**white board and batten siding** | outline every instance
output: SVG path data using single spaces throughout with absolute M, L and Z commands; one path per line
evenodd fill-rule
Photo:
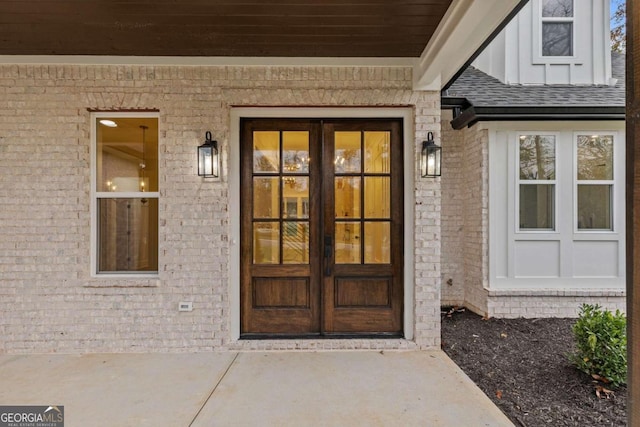
M 542 25 L 541 10 L 542 0 L 531 0 L 492 42 L 473 63 L 475 67 L 507 84 L 539 85 L 547 84 L 596 85 L 611 85 L 616 83 L 612 79 L 609 35 L 610 30 L 609 0 L 574 0 L 573 32 L 574 44 L 572 56 L 542 56 L 541 37 Z
M 489 290 L 545 289 L 617 290 L 625 288 L 625 215 L 624 206 L 625 188 L 624 145 L 625 141 L 624 122 L 519 122 L 487 124 L 489 135 L 489 225 L 490 229 L 489 258 Z M 555 226 L 553 230 L 520 230 L 518 222 L 519 214 L 518 174 L 519 170 L 518 145 L 519 135 L 555 135 L 556 147 L 555 213 Z M 613 135 L 613 186 L 611 206 L 612 230 L 579 230 L 577 222 L 576 138 L 582 135 Z

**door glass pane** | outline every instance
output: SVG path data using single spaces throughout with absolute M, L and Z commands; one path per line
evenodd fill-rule
M 573 0 L 543 0 L 542 5 L 542 17 L 573 17 Z
M 98 256 L 98 272 L 116 272 L 158 271 L 158 198 L 100 198 L 98 202 L 99 233 Z
M 569 22 L 543 22 L 542 27 L 542 56 L 573 56 L 573 42 L 572 38 L 573 34 L 573 23 Z
M 555 185 L 551 184 L 538 184 L 530 185 L 520 184 L 520 191 L 519 211 L 520 215 L 520 229 L 537 229 L 552 230 L 555 228 L 554 219 L 555 215 L 554 202 Z
M 279 264 L 279 243 L 280 227 L 278 222 L 255 222 L 253 225 L 253 262 L 256 264 Z
M 520 180 L 555 180 L 555 137 L 542 135 L 520 135 L 519 152 L 519 170 Z
M 335 224 L 335 263 L 340 264 L 361 264 L 360 247 L 361 235 L 360 230 L 361 226 L 359 222 L 339 222 Z
M 280 163 L 279 160 L 279 141 L 280 133 L 277 131 L 255 131 L 253 134 L 253 172 L 278 172 Z
M 601 135 L 579 135 L 577 141 L 578 170 L 577 175 L 577 180 L 613 180 L 613 137 L 609 135 L 599 136 Z
M 283 173 L 309 173 L 309 132 L 305 131 L 288 131 L 283 133 Z
M 360 218 L 361 194 L 361 177 L 335 177 L 335 214 L 336 218 Z
M 390 218 L 390 177 L 365 177 L 365 218 Z
M 96 160 L 96 191 L 103 192 L 158 192 L 158 118 L 113 118 L 99 117 L 96 124 L 97 141 Z
M 389 222 L 365 222 L 365 232 L 364 236 L 365 242 L 365 247 L 364 262 L 367 264 L 390 264 L 390 226 Z
M 389 173 L 390 169 L 390 132 L 383 131 L 385 132 L 364 132 L 365 166 L 365 172 L 372 173 Z
M 578 185 L 578 229 L 589 229 L 612 230 L 611 212 L 612 199 L 611 195 L 612 185 Z
M 361 171 L 361 132 L 335 132 L 335 153 L 334 157 L 335 171 L 337 173 L 357 173 Z
M 282 223 L 284 228 L 282 237 L 283 243 L 283 264 L 307 264 L 309 261 L 309 224 L 306 222 L 293 222 L 287 221 Z
M 309 177 L 295 177 L 289 176 L 283 178 L 283 204 L 282 206 L 283 218 L 309 218 Z
M 253 177 L 253 218 L 279 218 L 280 214 L 279 207 L 279 187 L 280 177 Z

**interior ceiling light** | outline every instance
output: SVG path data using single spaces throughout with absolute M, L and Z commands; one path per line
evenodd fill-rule
M 114 121 L 113 120 L 101 119 L 99 122 L 103 125 L 109 127 L 117 127 L 117 123 Z

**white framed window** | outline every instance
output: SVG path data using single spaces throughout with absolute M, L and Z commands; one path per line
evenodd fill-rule
M 518 140 L 516 178 L 517 176 L 517 206 L 518 212 L 517 231 L 554 231 L 556 227 L 556 135 L 520 134 Z
M 577 39 L 576 35 L 590 30 L 585 27 L 585 20 L 584 11 L 575 0 L 532 0 L 532 32 L 531 36 L 532 50 L 532 64 L 580 64 L 584 63 L 585 48 L 590 46 L 589 44 Z
M 541 0 L 541 34 L 540 53 L 542 57 L 574 57 L 574 4 L 573 0 Z
M 518 139 L 518 159 L 517 163 L 518 167 L 517 175 L 518 231 L 554 231 L 556 227 L 556 139 L 555 135 L 522 134 Z
M 614 231 L 614 134 L 598 134 L 576 133 L 575 138 L 575 199 L 574 203 L 575 221 L 575 227 L 577 231 Z
M 91 176 L 92 253 L 91 262 L 93 275 L 142 275 L 157 275 L 158 269 L 159 190 L 158 151 L 158 115 L 154 113 L 106 113 L 92 113 Z

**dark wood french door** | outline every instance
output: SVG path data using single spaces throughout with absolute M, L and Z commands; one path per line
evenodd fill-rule
M 401 120 L 347 120 L 243 119 L 241 125 L 241 335 L 246 338 L 266 336 L 375 336 L 379 335 L 400 336 L 402 332 L 403 302 L 403 189 Z

